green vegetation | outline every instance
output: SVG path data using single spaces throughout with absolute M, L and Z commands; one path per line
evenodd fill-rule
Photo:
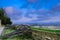
M 6 34 L 10 33 L 14 31 L 13 29 L 4 29 L 4 34 Z
M 22 40 L 19 35 L 14 35 L 16 36 L 13 36 L 9 38 L 5 39 L 6 40 Z
M 19 35 L 14 35 L 16 36 L 13 36 L 9 38 L 2 38 L 2 40 L 20 40 L 20 39 Z M 11 29 L 4 29 L 3 34 L 3 35 L 11 33 L 12 32 L 16 30 Z
M 27 35 L 27 33 L 22 34 L 24 35 L 19 35 L 20 33 L 16 35 L 13 35 L 10 37 L 2 40 L 26 40 L 24 39 L 31 40 L 29 39 L 34 40 L 34 39 L 31 35 Z M 50 29 L 52 30 L 45 28 L 35 28 L 31 27 L 31 30 L 35 31 L 33 30 L 37 31 L 48 32 L 53 33 L 60 34 L 60 30 L 54 30 Z M 4 34 L 8 34 L 16 30 L 10 29 L 4 29 Z
M 55 33 L 60 34 L 60 30 L 54 30 L 50 29 L 40 28 L 31 28 L 31 30 L 35 30 L 45 32 Z
M 3 25 L 9 24 L 13 24 L 12 23 L 10 19 L 6 14 L 4 9 L 2 8 L 0 8 L 0 18 L 2 22 Z
M 27 35 L 25 32 L 23 35 L 18 35 L 20 34 L 14 35 L 12 35 L 12 36 L 8 38 L 2 37 L 2 40 L 25 40 L 25 39 L 29 40 L 33 40 L 33 37 L 31 35 Z M 16 30 L 10 29 L 4 29 L 3 35 L 8 34 Z

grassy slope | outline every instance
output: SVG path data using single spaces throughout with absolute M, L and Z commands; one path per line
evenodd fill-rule
M 3 40 L 25 40 L 27 38 L 22 38 L 21 36 L 17 35 L 11 37 L 9 38 Z M 15 30 L 9 29 L 5 29 L 4 32 L 4 34 L 7 34 L 13 32 Z M 33 40 L 29 38 L 29 39 L 26 40 Z
M 53 30 L 42 28 L 32 28 L 30 29 L 39 31 L 48 32 L 60 34 L 60 30 Z
M 9 38 L 5 39 L 8 40 L 20 40 L 20 38 L 17 34 L 17 36 L 13 36 Z M 4 29 L 3 35 L 6 34 L 13 32 L 15 30 L 9 29 Z

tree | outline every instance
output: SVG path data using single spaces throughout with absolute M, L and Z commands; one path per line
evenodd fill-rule
M 1 20 L 4 16 L 4 11 L 1 7 L 0 12 L 0 18 Z
M 0 18 L 2 22 L 3 25 L 12 24 L 12 23 L 9 17 L 5 15 L 5 12 L 3 8 L 1 8 L 0 11 Z

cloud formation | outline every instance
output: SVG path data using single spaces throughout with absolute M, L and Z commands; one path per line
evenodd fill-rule
M 48 22 L 46 23 L 53 22 L 60 22 L 60 14 L 59 16 L 60 12 L 60 4 L 57 5 L 53 7 L 49 10 L 50 9 L 44 9 L 42 8 L 37 10 L 35 9 L 24 8 L 18 9 L 14 7 L 10 6 L 11 7 L 6 7 L 5 9 L 7 14 L 8 13 L 9 15 L 13 15 L 11 16 L 10 16 L 13 23 L 18 23 L 22 22 L 22 23 L 35 22 L 39 22 L 40 24 L 40 22 L 44 23 Z
M 60 22 L 60 18 L 59 20 L 60 16 L 54 16 L 56 17 L 51 17 L 48 19 L 41 21 L 37 21 L 40 22 L 48 23 L 53 22 Z
M 12 20 L 13 22 L 14 23 L 18 23 L 16 22 L 20 23 L 18 22 L 26 23 L 34 21 L 32 20 L 36 20 L 39 19 L 35 16 L 31 18 L 26 17 L 22 17 L 16 20 Z
M 5 9 L 6 13 L 12 14 L 14 9 L 12 8 L 14 7 L 6 7 Z
M 55 12 L 60 12 L 60 3 L 59 3 L 53 7 L 52 8 L 51 10 Z

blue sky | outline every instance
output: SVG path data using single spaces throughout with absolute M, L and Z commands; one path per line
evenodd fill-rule
M 26 23 L 47 23 L 56 22 L 60 22 L 60 0 L 0 0 L 0 8 L 4 8 L 7 14 L 11 19 L 11 20 L 13 23 L 13 24 Z

